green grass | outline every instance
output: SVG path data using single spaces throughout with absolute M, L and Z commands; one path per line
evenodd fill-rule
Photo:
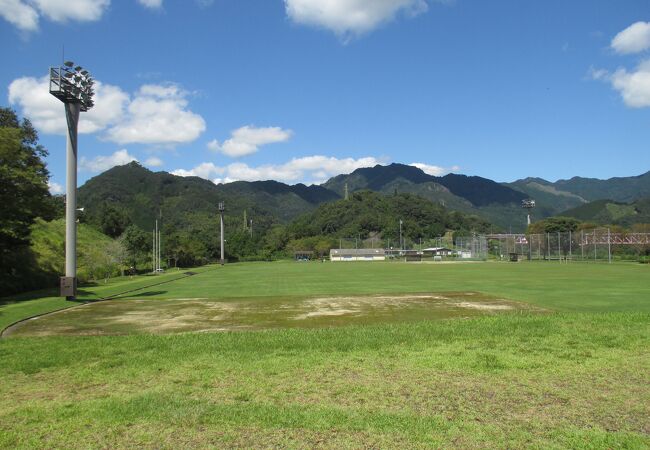
M 214 268 L 201 275 L 151 289 L 156 293 L 148 298 L 242 298 L 347 294 L 360 294 L 473 291 L 530 303 L 543 307 L 566 311 L 598 312 L 617 311 L 637 311 L 650 312 L 650 266 L 635 264 L 537 263 L 415 264 L 395 263 L 306 263 L 277 262 L 235 264 Z
M 650 268 L 639 265 L 537 264 L 471 264 L 455 265 L 268 263 L 210 268 L 200 275 L 139 291 L 153 299 L 194 297 L 229 298 L 257 298 L 312 295 L 460 291 L 478 291 L 555 310 L 547 315 L 503 315 L 470 319 L 316 329 L 285 329 L 251 332 L 79 337 L 13 338 L 0 341 L 0 448 L 133 448 L 230 447 L 427 448 L 650 448 L 650 351 Z M 148 277 L 85 289 L 89 293 L 101 296 L 147 284 Z M 0 314 L 11 308 L 13 317 L 44 300 L 29 300 L 0 306 Z

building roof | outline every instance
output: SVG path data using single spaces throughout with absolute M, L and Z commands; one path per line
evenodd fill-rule
M 385 256 L 385 249 L 330 249 L 330 256 L 337 256 L 341 257 L 346 256 Z

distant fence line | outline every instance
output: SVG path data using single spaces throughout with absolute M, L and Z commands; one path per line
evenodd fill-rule
M 583 230 L 575 232 L 562 232 L 538 234 L 494 234 L 485 236 L 490 243 L 490 254 L 500 259 L 507 258 L 514 253 L 526 259 L 537 260 L 590 260 L 594 261 L 605 260 L 610 262 L 614 259 L 623 260 L 633 260 L 648 254 L 650 250 L 650 233 L 612 233 L 610 229 L 603 228 L 592 230 Z
M 636 260 L 644 256 L 650 256 L 650 233 L 613 233 L 609 228 L 599 228 L 601 229 L 537 234 L 492 234 L 450 238 L 440 236 L 423 238 L 414 240 L 406 238 L 401 240 L 374 238 L 363 239 L 359 236 L 339 239 L 339 248 L 383 248 L 387 250 L 405 250 L 421 252 L 433 248 L 442 248 L 452 250 L 455 258 L 486 260 L 486 259 L 509 260 L 515 255 L 519 259 L 568 261 L 572 260 L 595 261 Z

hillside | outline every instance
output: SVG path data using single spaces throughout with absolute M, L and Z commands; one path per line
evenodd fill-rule
M 503 183 L 506 185 L 525 194 L 530 198 L 535 199 L 537 206 L 533 213 L 539 218 L 549 217 L 557 214 L 562 211 L 576 207 L 587 203 L 587 200 L 576 194 L 561 190 L 552 183 L 540 178 L 527 178 L 510 183 Z
M 290 186 L 275 181 L 239 182 L 217 185 L 210 181 L 195 177 L 180 177 L 164 172 L 152 172 L 135 162 L 126 165 L 115 167 L 87 181 L 79 190 L 78 204 L 86 208 L 85 219 L 92 223 L 100 223 L 107 204 L 118 208 L 134 223 L 146 230 L 151 229 L 155 218 L 162 214 L 166 224 L 179 228 L 183 227 L 188 216 L 216 217 L 218 203 L 224 201 L 226 206 L 226 215 L 243 217 L 243 211 L 247 210 L 248 217 L 255 217 L 258 224 L 277 222 L 287 222 L 293 218 L 316 207 L 320 203 L 337 199 L 338 195 L 320 186 L 306 186 L 301 184 Z
M 529 178 L 518 180 L 512 183 L 503 184 L 526 193 L 532 197 L 548 203 L 554 200 L 564 209 L 569 209 L 592 201 L 606 199 L 619 202 L 632 202 L 638 199 L 650 196 L 650 171 L 640 175 L 629 177 L 616 177 L 604 180 L 592 178 L 574 177 L 568 180 L 559 180 L 555 182 L 550 182 L 540 178 Z
M 288 229 L 291 235 L 297 238 L 315 236 L 360 237 L 364 239 L 375 235 L 378 239 L 390 239 L 395 243 L 399 237 L 399 221 L 403 221 L 403 236 L 413 241 L 444 235 L 447 231 L 484 232 L 490 230 L 491 224 L 477 217 L 450 211 L 441 205 L 412 194 L 383 195 L 372 191 L 360 191 L 351 195 L 349 199 L 323 204 L 313 211 L 302 216 L 289 225 Z
M 620 225 L 626 227 L 636 224 L 645 223 L 650 223 L 650 196 L 630 203 L 617 202 L 610 200 L 599 200 L 562 212 L 561 216 L 573 217 L 585 222 L 595 223 L 601 225 Z
M 322 185 L 342 196 L 347 182 L 349 192 L 368 190 L 390 195 L 395 192 L 415 194 L 454 210 L 481 216 L 503 228 L 525 229 L 525 216 L 520 209 L 520 203 L 527 195 L 508 186 L 480 177 L 451 174 L 441 177 L 432 176 L 415 167 L 401 164 L 389 164 L 391 165 L 357 169 L 352 174 L 335 176 Z

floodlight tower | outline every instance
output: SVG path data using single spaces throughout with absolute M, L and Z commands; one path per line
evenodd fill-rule
M 61 278 L 61 288 L 60 295 L 65 296 L 67 300 L 74 300 L 77 292 L 76 263 L 76 216 L 77 162 L 77 141 L 79 114 L 89 110 L 94 106 L 93 99 L 94 93 L 93 89 L 94 81 L 89 72 L 71 61 L 66 61 L 61 67 L 50 67 L 50 81 L 49 92 L 64 103 L 67 125 L 66 166 L 67 170 L 66 183 L 66 205 L 65 276 Z
M 219 202 L 218 207 L 220 214 L 220 263 L 223 267 L 225 261 L 224 258 L 224 219 L 223 214 L 225 210 L 224 202 Z
M 527 213 L 527 225 L 530 226 L 531 224 L 531 211 L 536 205 L 536 204 L 535 200 L 529 199 L 525 199 L 527 200 L 522 200 L 522 208 L 526 209 Z

